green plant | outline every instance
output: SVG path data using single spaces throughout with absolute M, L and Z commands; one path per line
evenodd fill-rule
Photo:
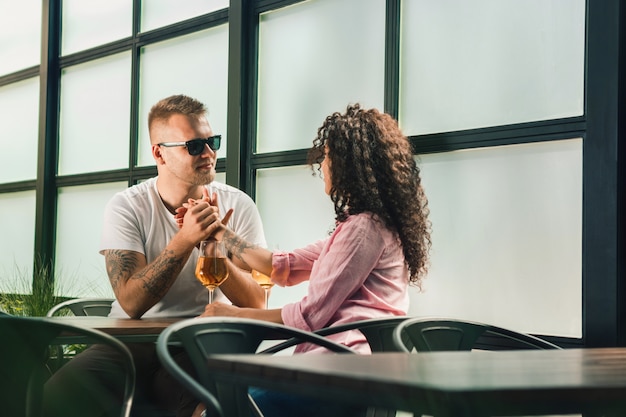
M 64 293 L 59 284 L 60 280 L 56 279 L 52 263 L 48 261 L 46 263 L 37 257 L 34 263 L 32 274 L 28 269 L 14 265 L 11 279 L 5 281 L 5 290 L 0 293 L 0 310 L 13 315 L 20 316 L 26 316 L 41 317 L 45 316 L 49 309 L 60 302 L 65 300 L 69 297 L 58 295 Z M 10 282 L 8 289 L 6 282 Z
M 27 270 L 15 266 L 14 287 L 11 292 L 0 293 L 0 308 L 4 311 L 10 314 L 20 316 L 45 316 L 48 310 L 53 306 L 59 302 L 62 298 L 55 295 L 55 281 L 52 272 L 52 266 L 48 263 L 46 263 L 36 260 L 32 274 Z

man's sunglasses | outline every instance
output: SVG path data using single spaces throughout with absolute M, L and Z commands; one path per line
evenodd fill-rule
M 220 149 L 221 141 L 221 135 L 217 135 L 204 139 L 199 138 L 190 140 L 185 142 L 169 142 L 157 143 L 158 146 L 172 147 L 181 146 L 185 146 L 189 154 L 193 156 L 201 154 L 204 150 L 205 145 L 208 145 L 211 150 L 216 151 Z

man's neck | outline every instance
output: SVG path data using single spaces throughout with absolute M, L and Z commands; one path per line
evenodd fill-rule
M 157 177 L 157 190 L 165 207 L 174 215 L 176 209 L 180 207 L 190 199 L 198 199 L 202 198 L 202 190 L 203 186 L 192 186 L 188 184 L 174 184 L 167 181 L 160 177 Z

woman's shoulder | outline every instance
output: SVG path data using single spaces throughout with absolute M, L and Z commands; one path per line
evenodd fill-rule
M 394 238 L 395 234 L 392 230 L 388 228 L 382 219 L 374 213 L 370 212 L 362 212 L 355 214 L 349 215 L 344 222 L 345 227 L 355 230 L 360 230 L 365 233 L 372 234 L 376 234 L 380 236 L 385 240 L 388 238 Z
M 346 218 L 345 222 L 348 223 L 369 224 L 380 223 L 381 221 L 379 217 L 375 214 L 371 212 L 360 212 L 362 213 L 351 214 Z

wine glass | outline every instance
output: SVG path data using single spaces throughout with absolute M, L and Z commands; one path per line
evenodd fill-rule
M 213 303 L 213 297 L 214 289 L 220 285 L 228 278 L 229 274 L 226 262 L 226 256 L 227 252 L 225 248 L 224 243 L 216 240 L 206 240 L 200 242 L 200 253 L 197 262 L 195 273 L 198 280 L 208 289 L 209 295 L 209 303 Z
M 251 273 L 252 278 L 264 289 L 265 295 L 265 309 L 268 309 L 268 303 L 269 291 L 273 286 L 274 284 L 270 277 L 258 271 L 253 269 Z

